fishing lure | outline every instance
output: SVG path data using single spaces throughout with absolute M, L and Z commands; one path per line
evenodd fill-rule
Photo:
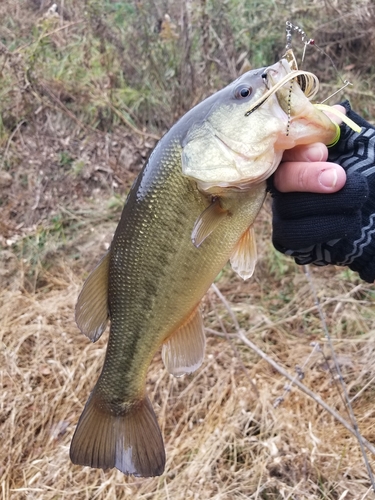
M 262 73 L 262 78 L 268 90 L 260 99 L 253 103 L 251 109 L 246 112 L 245 116 L 248 116 L 265 103 L 267 99 L 280 89 L 288 82 L 290 82 L 288 93 L 287 106 L 287 117 L 286 136 L 289 136 L 291 120 L 291 102 L 293 86 L 295 80 L 309 101 L 315 97 L 319 89 L 319 80 L 314 74 L 298 68 L 298 64 L 292 46 L 292 31 L 296 31 L 301 37 L 304 47 L 301 63 L 302 66 L 304 60 L 307 46 L 312 45 L 320 52 L 328 57 L 333 67 L 341 80 L 343 84 L 339 89 L 321 102 L 315 105 L 318 109 L 327 111 L 340 117 L 342 121 L 355 131 L 359 133 L 360 127 L 338 110 L 324 104 L 329 99 L 341 91 L 349 85 L 353 85 L 348 81 L 342 79 L 338 71 L 331 58 L 321 48 L 317 46 L 314 39 L 308 37 L 304 31 L 287 20 L 286 25 L 286 51 L 283 57 L 288 63 L 291 71 L 275 84 L 271 85 L 268 76 L 269 68 Z M 337 124 L 337 134 L 333 142 L 328 146 L 332 146 L 337 143 L 340 137 L 340 128 Z
M 284 57 L 288 58 L 293 58 L 293 62 L 294 66 L 292 69 L 299 69 L 293 52 L 292 43 L 292 31 L 294 31 L 301 35 L 301 40 L 304 45 L 303 50 L 301 61 L 301 68 L 304 62 L 306 51 L 307 46 L 311 45 L 319 52 L 324 56 L 328 58 L 332 66 L 343 85 L 336 91 L 328 97 L 321 102 L 321 104 L 325 102 L 347 87 L 354 85 L 349 81 L 342 78 L 339 71 L 336 66 L 332 58 L 320 47 L 316 44 L 314 39 L 308 37 L 304 30 L 298 26 L 294 25 L 289 21 L 286 21 L 286 53 Z

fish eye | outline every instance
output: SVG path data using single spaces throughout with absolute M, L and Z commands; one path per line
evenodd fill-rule
M 242 85 L 235 89 L 234 95 L 236 99 L 242 99 L 246 98 L 250 96 L 252 92 L 252 87 L 243 85 Z

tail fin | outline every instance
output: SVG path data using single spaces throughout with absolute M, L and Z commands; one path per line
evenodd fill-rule
M 163 472 L 165 464 L 165 454 L 163 440 L 152 405 L 147 397 L 142 401 L 131 408 L 128 412 L 117 415 L 111 412 L 101 404 L 95 394 L 91 395 L 80 418 L 72 440 L 70 451 L 70 457 L 73 463 L 98 468 L 106 469 L 115 467 L 124 473 L 144 477 L 160 476 Z

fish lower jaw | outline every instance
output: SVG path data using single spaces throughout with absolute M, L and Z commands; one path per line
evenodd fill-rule
M 261 147 L 259 143 L 252 150 L 248 147 L 241 148 L 241 145 L 219 134 L 215 134 L 215 138 L 225 152 L 227 158 L 230 158 L 232 167 L 228 173 L 228 179 L 222 178 L 215 181 L 201 182 L 201 186 L 206 185 L 209 190 L 211 186 L 227 187 L 231 187 L 239 189 L 247 189 L 249 185 L 261 183 L 271 175 L 276 168 L 273 151 L 274 151 L 272 141 L 263 141 Z M 207 188 L 203 190 L 207 191 Z
M 285 135 L 280 136 L 275 144 L 275 149 L 282 152 L 286 150 L 291 149 L 300 143 L 297 140 L 289 134 L 285 133 Z
M 331 135 L 330 131 L 312 122 L 302 122 L 301 120 L 295 121 L 292 120 L 287 131 L 279 137 L 275 144 L 275 149 L 280 150 L 285 150 L 294 148 L 295 146 L 313 144 L 311 143 L 318 142 L 326 143 L 327 140 Z
M 245 173 L 245 172 L 237 179 L 229 181 L 221 180 L 204 181 L 196 179 L 198 189 L 202 192 L 213 195 L 219 195 L 219 191 L 223 190 L 236 191 L 251 191 L 254 187 L 259 185 L 266 181 L 276 170 L 281 160 L 284 149 L 274 150 L 272 156 L 261 155 L 255 162 L 262 165 L 261 172 L 257 172 L 254 176 L 249 171 Z
M 248 163 L 253 161 L 257 159 L 263 152 L 268 147 L 264 147 L 260 151 L 259 146 L 252 151 L 251 151 L 249 147 L 245 147 L 241 148 L 241 146 L 238 142 L 226 137 L 222 134 L 217 132 L 213 135 L 218 144 L 220 148 L 225 150 L 227 156 L 232 158 L 235 164 Z

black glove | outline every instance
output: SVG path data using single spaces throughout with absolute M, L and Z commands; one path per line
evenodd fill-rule
M 281 193 L 274 187 L 272 177 L 267 185 L 273 197 L 273 243 L 276 249 L 295 258 L 296 263 L 301 265 L 311 263 L 321 266 L 331 264 L 346 266 L 357 272 L 363 280 L 370 282 L 375 281 L 375 128 L 351 110 L 349 102 L 341 103 L 347 109 L 347 116 L 361 127 L 361 133 L 355 132 L 345 124 L 340 125 L 341 133 L 338 143 L 329 149 L 328 161 L 341 165 L 347 172 L 347 182 L 339 192 L 331 194 L 297 193 Z

